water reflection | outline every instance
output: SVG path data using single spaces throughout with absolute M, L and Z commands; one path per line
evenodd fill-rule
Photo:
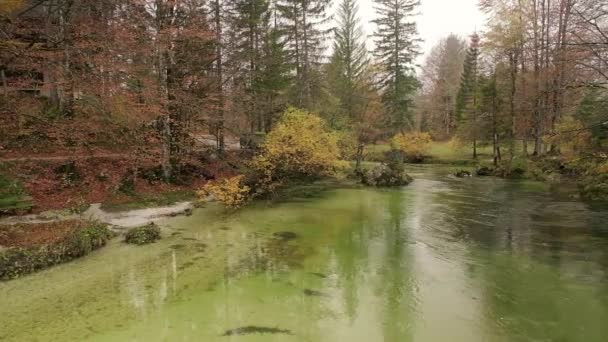
M 538 183 L 505 181 L 491 178 L 460 179 L 449 176 L 450 171 L 435 169 L 415 169 L 417 181 L 401 190 L 347 189 L 328 191 L 311 198 L 271 205 L 262 203 L 230 215 L 218 210 L 197 211 L 192 217 L 175 218 L 167 222 L 167 238 L 154 245 L 137 249 L 117 243 L 87 258 L 12 282 L 0 284 L 0 340 L 25 341 L 47 336 L 49 340 L 134 341 L 458 341 L 605 341 L 608 331 L 608 212 L 591 209 L 562 192 L 554 195 L 549 188 Z

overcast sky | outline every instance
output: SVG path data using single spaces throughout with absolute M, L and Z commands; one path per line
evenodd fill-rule
M 482 30 L 484 22 L 484 17 L 477 7 L 478 0 L 421 0 L 422 4 L 418 9 L 419 14 L 416 19 L 420 38 L 425 39 L 421 45 L 421 49 L 424 55 L 418 58 L 419 65 L 424 61 L 424 57 L 437 42 L 442 38 L 452 33 L 467 37 L 476 30 Z M 359 6 L 359 16 L 363 24 L 365 32 L 368 36 L 368 44 L 372 44 L 371 36 L 376 26 L 370 22 L 375 17 L 375 13 L 372 0 L 358 0 Z M 337 4 L 341 0 L 334 0 Z M 371 49 L 374 45 L 367 45 Z

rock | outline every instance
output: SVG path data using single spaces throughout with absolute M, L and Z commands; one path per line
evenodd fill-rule
M 402 168 L 392 168 L 385 164 L 381 164 L 368 171 L 363 174 L 362 179 L 362 183 L 369 186 L 386 187 L 400 186 L 404 186 L 410 184 L 414 179 L 406 173 Z
M 477 169 L 476 174 L 478 176 L 492 176 L 493 174 L 493 170 L 487 167 L 482 167 Z
M 152 223 L 147 225 L 139 227 L 134 228 L 128 231 L 125 236 L 125 242 L 132 244 L 142 245 L 152 243 L 161 238 L 160 233 L 160 228 L 156 224 Z
M 464 170 L 460 170 L 455 173 L 455 176 L 459 178 L 470 177 L 472 176 L 471 172 Z

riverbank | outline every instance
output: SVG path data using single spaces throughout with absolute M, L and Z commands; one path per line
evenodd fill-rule
M 95 250 L 104 246 L 113 236 L 127 234 L 130 230 L 156 223 L 164 218 L 191 214 L 193 207 L 192 202 L 181 202 L 171 206 L 112 212 L 104 211 L 99 203 L 91 205 L 87 210 L 79 214 L 63 211 L 54 211 L 37 214 L 7 217 L 0 219 L 0 280 L 6 280 L 15 278 L 84 256 Z
M 594 211 L 580 201 L 548 191 L 547 183 L 486 177 L 461 179 L 452 175 L 453 167 L 444 165 L 407 165 L 407 169 L 416 180 L 408 187 L 390 189 L 365 187 L 335 188 L 306 197 L 280 201 L 255 201 L 238 210 L 228 210 L 214 202 L 193 210 L 192 216 L 169 217 L 158 222 L 165 238 L 153 244 L 134 248 L 115 238 L 105 247 L 85 257 L 13 281 L 0 283 L 0 339 L 8 342 L 33 340 L 42 336 L 50 340 L 83 340 L 99 342 L 129 340 L 160 341 L 164 340 L 223 341 L 234 337 L 248 341 L 401 341 L 404 337 L 422 341 L 499 341 L 525 339 L 603 342 L 608 314 L 606 286 L 606 211 Z M 436 329 L 436 322 L 442 322 L 442 329 Z
M 466 174 L 485 176 L 493 176 L 510 179 L 525 179 L 545 182 L 555 186 L 563 185 L 567 187 L 575 186 L 579 188 L 580 197 L 587 201 L 600 204 L 608 202 L 608 162 L 605 155 L 591 155 L 584 157 L 568 157 L 566 153 L 559 155 L 548 155 L 541 157 L 526 155 L 520 146 L 516 149 L 513 161 L 507 166 L 506 159 L 494 166 L 492 155 L 492 147 L 487 145 L 477 146 L 477 159 L 473 159 L 471 147 L 452 141 L 430 143 L 423 159 L 417 163 L 436 165 L 443 165 L 454 167 L 454 173 L 461 171 Z M 387 144 L 380 144 L 367 146 L 364 156 L 367 160 L 377 162 L 384 162 L 391 147 Z

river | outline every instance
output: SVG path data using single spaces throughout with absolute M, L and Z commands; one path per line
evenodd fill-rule
M 553 188 L 541 183 L 490 178 L 454 178 L 446 167 L 410 167 L 415 183 L 400 189 L 343 188 L 328 190 L 278 203 L 259 202 L 238 211 L 227 211 L 214 204 L 195 210 L 192 216 L 169 218 L 162 221 L 164 240 L 141 248 L 125 244 L 116 239 L 108 246 L 81 259 L 15 280 L 0 283 L 0 341 L 393 341 L 608 341 L 608 210 L 589 207 L 575 199 L 569 189 Z

